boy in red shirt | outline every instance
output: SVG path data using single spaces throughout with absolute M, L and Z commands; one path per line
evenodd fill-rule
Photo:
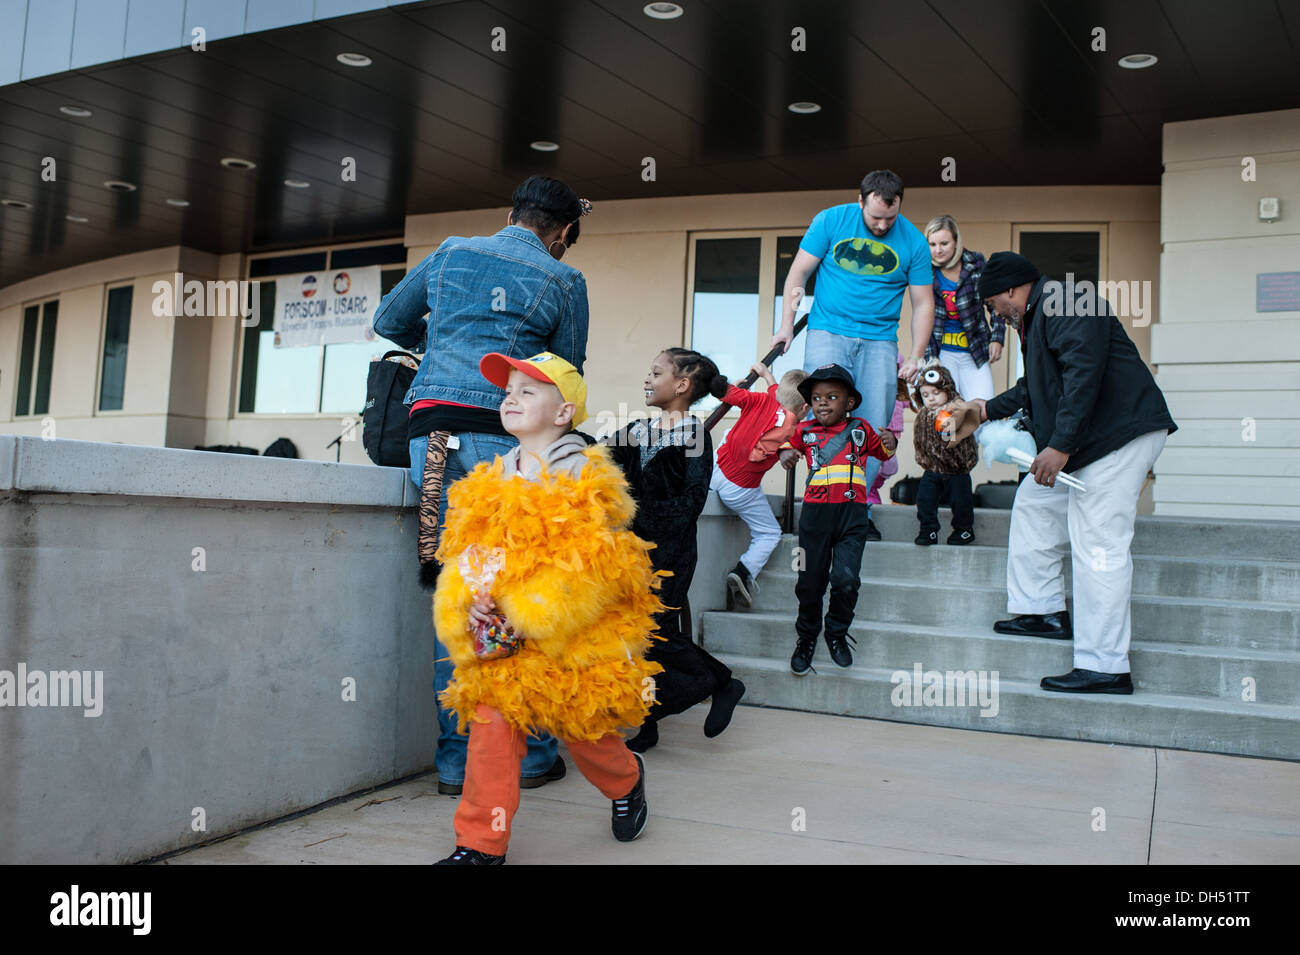
M 765 364 L 757 362 L 751 367 L 769 386 L 764 392 L 746 391 L 728 383 L 725 377 L 719 376 L 713 381 L 712 394 L 726 404 L 740 408 L 740 418 L 718 448 L 710 485 L 725 506 L 743 518 L 750 531 L 750 545 L 727 576 L 728 602 L 736 607 L 750 608 L 757 592 L 756 578 L 780 540 L 781 531 L 761 487 L 763 476 L 779 459 L 779 452 L 793 434 L 798 423 L 808 412 L 808 405 L 798 390 L 807 373 L 800 369 L 791 370 L 783 376 L 779 385 Z
M 825 618 L 825 637 L 832 659 L 839 667 L 850 667 L 853 658 L 848 643 L 860 582 L 859 577 L 868 528 L 867 486 L 861 464 L 867 455 L 884 461 L 892 457 L 898 442 L 886 429 L 874 430 L 865 420 L 849 415 L 862 401 L 849 372 L 838 364 L 827 364 L 813 371 L 798 388 L 811 407 L 815 420 L 800 422 L 791 441 L 792 449 L 781 451 L 782 463 L 789 469 L 802 454 L 810 469 L 799 520 L 799 544 L 804 559 L 796 587 L 799 609 L 796 623 L 797 641 L 791 660 L 792 673 L 802 677 L 811 667 L 819 633 L 823 629 L 822 600 L 829 581 L 830 595 Z

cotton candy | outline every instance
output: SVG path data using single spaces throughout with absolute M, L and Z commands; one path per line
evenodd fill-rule
M 1032 457 L 1038 454 L 1033 436 L 1028 432 L 1017 428 L 1014 419 L 1004 419 L 986 422 L 976 434 L 976 438 L 982 449 L 986 468 L 991 467 L 994 461 L 1012 463 L 1006 454 L 1007 449 L 1013 447 L 1021 449 Z

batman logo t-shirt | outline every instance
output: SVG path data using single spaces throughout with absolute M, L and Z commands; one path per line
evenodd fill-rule
M 902 298 L 909 285 L 932 285 L 933 279 L 928 242 L 913 224 L 900 214 L 884 236 L 875 236 L 867 229 L 860 206 L 855 202 L 829 208 L 817 214 L 801 242 L 800 249 L 820 259 L 808 327 L 853 337 L 886 341 L 896 341 Z

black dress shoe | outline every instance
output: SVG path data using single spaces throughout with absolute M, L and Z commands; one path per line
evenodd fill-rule
M 550 782 L 564 778 L 567 772 L 567 767 L 561 755 L 557 754 L 554 762 L 547 772 L 539 776 L 526 777 L 520 776 L 520 789 L 526 789 L 538 788 Z
M 632 752 L 640 754 L 645 752 L 657 745 L 659 738 L 656 720 L 647 719 L 642 725 L 636 735 L 627 741 L 626 745 Z
M 703 730 L 706 737 L 713 738 L 721 734 L 729 724 L 736 706 L 745 693 L 746 688 L 743 682 L 733 677 L 724 688 L 714 693 L 708 716 L 705 720 Z
M 1101 693 L 1130 695 L 1134 692 L 1130 673 L 1112 674 L 1076 668 L 1066 674 L 1041 678 L 1040 687 L 1046 690 L 1076 693 Z
M 1069 612 L 1065 610 L 1045 615 L 1033 614 L 1022 614 L 1008 620 L 996 621 L 993 627 L 995 632 L 1004 634 L 1043 637 L 1053 639 L 1072 639 L 1072 629 Z

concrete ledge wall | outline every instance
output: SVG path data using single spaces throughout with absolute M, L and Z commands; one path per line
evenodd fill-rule
M 129 862 L 194 843 L 432 766 L 437 728 L 431 684 L 434 653 L 429 599 L 416 581 L 414 491 L 399 470 L 23 437 L 0 437 L 0 671 L 102 671 L 102 714 L 88 718 L 84 706 L 0 707 L 0 863 Z M 355 680 L 355 702 L 344 701 L 343 680 Z M 201 808 L 207 831 L 193 831 Z

